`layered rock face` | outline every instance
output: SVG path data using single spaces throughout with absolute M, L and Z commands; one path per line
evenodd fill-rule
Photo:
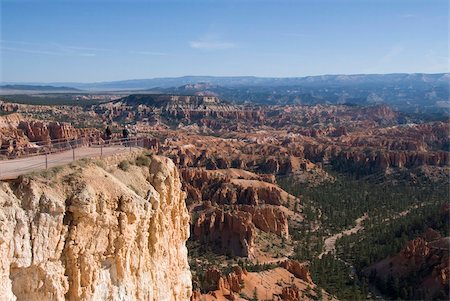
M 241 107 L 220 101 L 217 97 L 212 96 L 186 95 L 157 95 L 143 94 L 145 95 L 134 94 L 120 99 L 114 103 L 108 104 L 102 106 L 103 113 L 115 120 L 125 121 L 140 120 L 144 119 L 149 121 L 156 122 L 169 119 L 169 120 L 184 123 L 196 123 L 201 126 L 205 126 L 216 129 L 224 128 L 223 121 L 228 125 L 233 124 L 236 119 L 244 120 L 248 118 L 259 120 L 262 114 L 254 110 L 246 110 Z M 214 122 L 215 118 L 221 119 L 221 122 Z
M 287 260 L 280 263 L 280 266 L 284 268 L 290 272 L 296 277 L 303 280 L 308 283 L 312 284 L 313 283 L 309 269 L 307 266 L 295 260 Z
M 52 143 L 58 143 L 83 137 L 86 141 L 91 138 L 99 137 L 101 133 L 97 130 L 92 128 L 76 128 L 68 123 L 40 121 L 32 121 L 28 120 L 17 113 L 13 113 L 0 118 L 0 149 L 3 154 L 14 155 L 20 155 L 32 153 L 38 150 L 29 142 L 37 142 L 51 147 Z M 51 140 L 58 140 L 56 142 Z M 52 146 L 57 146 L 56 144 Z
M 8 115 L 2 116 L 0 116 L 0 128 L 16 128 L 19 124 L 20 122 L 24 120 L 23 116 L 21 114 L 15 113 L 13 113 Z
M 264 178 L 252 173 L 247 172 L 248 175 L 254 175 L 254 177 L 243 178 L 242 176 L 237 176 L 240 178 L 233 178 L 226 174 L 229 170 L 210 171 L 199 169 L 184 169 L 181 171 L 184 186 L 188 194 L 188 199 L 194 202 L 199 203 L 203 201 L 209 201 L 216 204 L 229 205 L 237 204 L 240 205 L 259 205 L 264 204 L 279 205 L 283 202 L 285 202 L 290 198 L 295 198 L 277 186 L 271 183 L 266 182 Z
M 49 142 L 50 140 L 61 139 L 74 139 L 87 136 L 96 134 L 97 135 L 100 133 L 96 130 L 92 129 L 79 129 L 75 128 L 71 125 L 66 123 L 52 122 L 48 123 L 33 121 L 23 121 L 19 123 L 18 128 L 23 131 L 30 141 L 41 142 Z
M 17 129 L 19 123 L 23 121 L 24 119 L 22 115 L 17 113 L 13 113 L 5 116 L 0 116 L 0 149 L 9 151 L 9 148 L 13 148 L 13 141 L 15 141 L 16 145 L 21 146 L 28 144 L 28 139 L 23 133 L 23 132 Z M 1 107 L 1 101 L 0 104 Z M 2 152 L 5 153 L 5 151 Z
M 203 142 L 195 145 L 180 147 L 173 147 L 175 143 L 170 143 L 171 149 L 162 149 L 163 153 L 174 160 L 175 163 L 181 167 L 203 167 L 210 170 L 232 168 L 250 170 L 260 173 L 269 174 L 284 174 L 297 172 L 303 170 L 309 169 L 315 166 L 308 160 L 303 159 L 303 153 L 299 143 L 287 147 L 283 146 L 274 145 L 273 141 L 254 138 L 258 141 L 245 141 L 247 138 L 232 139 L 228 140 L 199 137 L 189 137 L 189 141 L 199 141 Z
M 257 234 L 256 229 L 269 233 L 273 233 L 286 239 L 289 237 L 288 218 L 281 204 L 290 199 L 297 199 L 274 184 L 262 181 L 265 177 L 245 171 L 231 169 L 210 171 L 194 168 L 182 169 L 182 176 L 184 188 L 187 192 L 191 212 L 196 217 L 193 222 L 193 239 L 214 245 L 219 252 L 228 253 L 238 256 L 252 257 L 255 239 Z
M 201 242 L 218 246 L 217 251 L 221 251 L 236 256 L 247 257 L 252 255 L 256 233 L 256 228 L 252 221 L 252 217 L 250 213 L 239 211 L 227 211 L 227 212 L 220 208 L 213 208 L 199 212 L 198 218 L 194 221 L 193 228 L 193 239 L 199 240 Z
M 189 268 L 185 243 L 189 235 L 189 217 L 185 204 L 185 195 L 181 190 L 181 184 L 176 167 L 168 158 L 154 156 L 148 167 L 133 167 L 127 172 L 117 169 L 113 163 L 104 169 L 92 162 L 65 168 L 55 173 L 50 179 L 39 176 L 20 178 L 14 183 L 0 183 L 0 296 L 5 300 L 189 300 L 191 293 L 191 274 Z

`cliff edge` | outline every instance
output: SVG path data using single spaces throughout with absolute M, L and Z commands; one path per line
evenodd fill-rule
M 192 292 L 190 271 L 187 258 L 187 249 L 185 243 L 189 236 L 189 217 L 185 204 L 185 195 L 182 191 L 178 172 L 171 159 L 155 156 L 150 158 L 135 154 L 133 159 L 129 157 L 109 161 L 83 160 L 68 166 L 51 170 L 44 173 L 26 176 L 12 182 L 0 182 L 0 296 L 5 300 L 189 300 Z M 127 164 L 117 164 L 121 160 Z

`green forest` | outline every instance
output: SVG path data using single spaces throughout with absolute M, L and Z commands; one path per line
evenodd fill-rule
M 387 298 L 407 300 L 414 296 L 421 296 L 413 288 L 414 282 L 407 279 L 392 279 L 392 282 L 382 283 L 376 277 L 366 278 L 361 271 L 368 266 L 400 251 L 408 241 L 420 235 L 429 227 L 439 231 L 443 235 L 448 235 L 448 216 L 440 214 L 443 204 L 449 200 L 449 191 L 447 182 L 431 182 L 424 180 L 418 182 L 404 181 L 379 181 L 379 177 L 375 175 L 359 179 L 345 174 L 334 174 L 336 180 L 313 187 L 296 183 L 292 177 L 279 177 L 278 182 L 283 189 L 301 198 L 306 222 L 291 231 L 292 236 L 296 243 L 294 258 L 303 261 L 309 261 L 313 280 L 329 292 L 344 300 L 358 300 L 374 298 L 367 287 L 374 284 Z M 336 242 L 336 254 L 325 255 L 319 260 L 318 255 L 322 252 L 323 241 L 327 237 L 353 227 L 356 219 L 365 215 L 368 217 L 363 221 L 364 230 L 352 235 L 344 236 Z

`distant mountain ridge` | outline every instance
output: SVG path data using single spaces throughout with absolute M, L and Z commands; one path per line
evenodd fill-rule
M 449 81 L 450 77 L 448 73 L 440 74 L 399 74 L 377 75 L 339 75 L 333 76 L 329 75 L 314 77 L 282 79 L 262 85 L 224 85 L 208 82 L 182 85 L 177 87 L 148 89 L 147 92 L 188 95 L 203 95 L 216 96 L 224 100 L 235 103 L 278 105 L 295 104 L 349 104 L 364 105 L 385 104 L 393 107 L 394 109 L 412 113 L 426 112 L 433 113 L 438 112 L 448 114 L 450 106 L 449 95 Z
M 48 83 L 52 86 L 61 86 L 84 90 L 86 93 L 98 91 L 116 91 L 113 93 L 132 94 L 144 93 L 149 94 L 191 95 L 202 96 L 214 96 L 231 103 L 244 104 L 283 105 L 290 104 L 351 104 L 362 105 L 385 104 L 391 106 L 395 109 L 411 113 L 436 113 L 448 115 L 450 111 L 450 94 L 449 89 L 450 73 L 427 74 L 423 73 L 399 73 L 397 74 L 366 74 L 344 75 L 330 75 L 284 78 L 270 78 L 247 76 L 225 77 L 203 76 L 191 76 L 92 83 Z
M 22 85 L 14 84 L 9 84 L 5 85 L 1 85 L 0 88 L 2 90 L 6 90 L 27 91 L 41 91 L 45 92 L 60 91 L 80 91 L 82 90 L 76 88 L 64 86 L 42 85 L 28 85 L 20 84 Z
M 192 84 L 205 83 L 227 87 L 252 86 L 272 86 L 270 87 L 303 85 L 314 86 L 331 85 L 366 84 L 398 83 L 402 82 L 421 83 L 444 83 L 450 81 L 450 73 L 439 73 L 435 74 L 417 73 L 396 73 L 394 74 L 378 74 L 326 75 L 299 77 L 267 77 L 245 76 L 190 76 L 140 79 L 87 83 L 63 82 L 45 83 L 45 85 L 56 86 L 62 86 L 86 90 L 143 90 L 148 89 L 177 87 Z M 36 85 L 39 83 L 25 83 L 28 85 Z M 17 85 L 24 85 L 24 83 L 13 83 Z

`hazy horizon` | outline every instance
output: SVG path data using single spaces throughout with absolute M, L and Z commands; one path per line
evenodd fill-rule
M 217 78 L 248 78 L 271 79 L 287 79 L 302 78 L 315 77 L 338 76 L 370 76 L 374 75 L 377 76 L 403 74 L 413 75 L 416 74 L 431 75 L 446 74 L 450 74 L 450 72 L 438 72 L 434 73 L 414 72 L 407 73 L 403 72 L 397 72 L 393 73 L 366 73 L 344 74 L 343 73 L 310 75 L 300 76 L 279 77 L 273 76 L 266 76 L 244 75 L 235 76 L 231 75 L 227 76 L 215 75 L 185 75 L 170 77 L 159 76 L 146 78 L 127 78 L 115 80 L 107 81 L 93 81 L 89 82 L 73 81 L 50 81 L 46 82 L 32 81 L 0 81 L 1 85 L 34 85 L 32 84 L 40 85 L 51 84 L 49 85 L 60 84 L 68 84 L 72 83 L 81 84 L 89 84 L 102 83 L 115 82 L 136 81 L 140 81 L 160 79 L 173 79 L 194 77 Z

